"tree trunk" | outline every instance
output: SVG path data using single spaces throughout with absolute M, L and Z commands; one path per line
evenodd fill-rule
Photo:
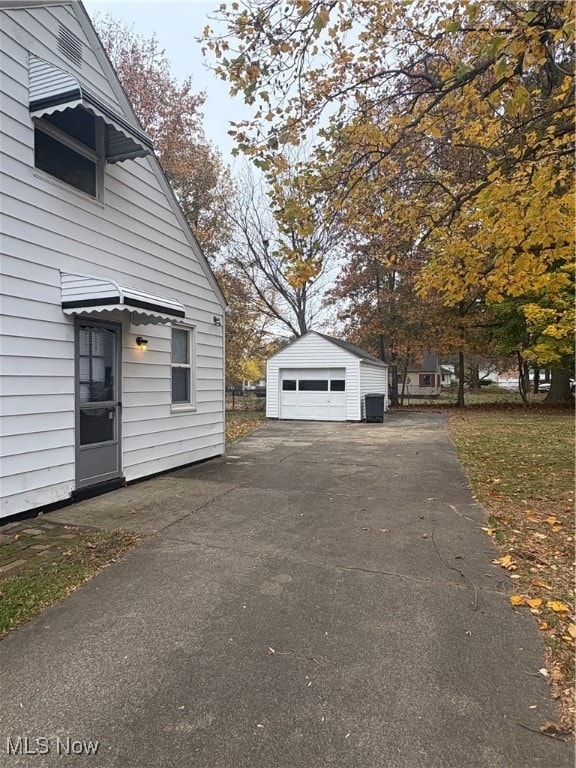
M 392 407 L 399 407 L 398 376 L 398 367 L 396 363 L 390 365 L 389 373 L 390 373 L 389 385 L 390 403 Z
M 552 369 L 551 384 L 548 394 L 544 402 L 555 405 L 574 405 L 574 397 L 571 392 L 570 378 L 572 371 L 568 369 Z
M 400 403 L 403 407 L 404 403 L 405 390 L 406 386 L 407 373 L 409 362 L 409 352 L 404 361 L 402 379 L 402 386 L 400 396 Z
M 478 394 L 480 390 L 480 386 L 479 365 L 475 364 L 468 363 L 469 375 L 469 384 L 470 388 L 473 393 Z
M 519 385 L 519 391 L 524 408 L 529 406 L 528 394 L 529 390 L 529 368 L 521 353 L 517 352 L 519 377 L 518 383 Z
M 539 368 L 535 368 L 533 372 L 533 390 L 532 390 L 536 395 L 539 391 L 540 375 L 540 370 Z
M 458 393 L 456 406 L 461 408 L 465 407 L 464 383 L 465 375 L 465 362 L 463 349 L 458 352 L 459 358 L 459 372 Z

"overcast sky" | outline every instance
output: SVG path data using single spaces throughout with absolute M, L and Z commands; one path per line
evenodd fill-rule
M 228 85 L 216 77 L 207 69 L 200 45 L 195 39 L 200 36 L 205 26 L 214 23 L 208 18 L 220 6 L 220 1 L 192 0 L 175 0 L 168 2 L 159 2 L 155 0 L 141 0 L 114 2 L 95 0 L 84 0 L 84 4 L 90 16 L 110 14 L 127 22 L 139 34 L 149 37 L 155 34 L 171 65 L 172 74 L 180 81 L 191 75 L 195 90 L 206 92 L 207 99 L 203 109 L 205 117 L 204 124 L 207 138 L 221 150 L 225 162 L 233 162 L 230 152 L 235 144 L 227 134 L 230 120 L 236 121 L 250 117 L 250 111 L 244 104 L 241 98 L 232 99 L 228 93 Z

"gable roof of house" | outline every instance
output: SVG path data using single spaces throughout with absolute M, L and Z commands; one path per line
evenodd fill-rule
M 421 363 L 417 364 L 414 360 L 410 360 L 407 369 L 409 371 L 423 371 L 427 372 L 436 371 L 438 366 L 438 356 L 434 353 L 428 353 L 423 356 Z
M 148 149 L 147 138 L 142 130 L 141 124 L 111 62 L 86 9 L 80 0 L 11 0 L 11 2 L 1 5 L 2 9 L 33 9 L 49 5 L 67 7 L 74 13 L 91 46 L 93 52 L 105 75 L 109 85 L 113 92 L 125 123 L 121 125 L 115 124 L 118 129 L 126 128 Z M 176 217 L 187 240 L 223 309 L 227 308 L 227 301 L 194 233 L 182 210 L 166 174 L 154 152 L 150 152 L 145 159 L 150 165 L 166 198 Z M 104 105 L 89 103 L 91 111 L 95 111 Z M 80 87 L 83 84 L 76 78 Z

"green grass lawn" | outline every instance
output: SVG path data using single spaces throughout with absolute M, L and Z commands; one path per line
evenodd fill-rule
M 505 495 L 517 501 L 529 499 L 541 504 L 554 505 L 573 498 L 574 417 L 570 411 L 549 411 L 533 413 L 529 411 L 466 412 L 454 414 L 451 418 L 451 430 L 461 455 L 482 502 L 488 502 L 496 495 Z
M 488 530 L 505 559 L 502 563 L 513 579 L 517 610 L 532 611 L 542 633 L 553 694 L 562 704 L 562 723 L 569 728 L 574 723 L 574 642 L 576 638 L 576 623 L 574 613 L 574 415 L 571 409 L 532 409 L 513 408 L 493 410 L 479 409 L 452 411 L 449 421 L 449 431 L 468 475 L 476 498 L 489 511 Z
M 61 600 L 84 583 L 107 565 L 114 561 L 139 542 L 137 537 L 121 532 L 101 532 L 90 529 L 79 530 L 79 539 L 68 548 L 53 554 L 45 563 L 29 565 L 16 574 L 0 580 L 0 639 L 17 627 L 33 618 L 46 607 Z
M 512 392 L 496 386 L 482 387 L 476 392 L 465 389 L 465 406 L 483 406 L 487 405 L 514 406 L 521 405 L 522 401 L 519 392 Z M 458 393 L 456 388 L 442 389 L 440 396 L 433 398 L 404 398 L 404 407 L 430 406 L 435 405 L 441 407 L 452 407 L 456 405 Z M 542 405 L 547 393 L 529 394 L 529 402 L 534 405 Z

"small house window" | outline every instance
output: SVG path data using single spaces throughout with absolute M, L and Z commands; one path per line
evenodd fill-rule
M 179 406 L 193 406 L 194 398 L 193 367 L 193 329 L 172 327 L 172 404 Z
M 102 195 L 104 140 L 104 127 L 101 121 L 79 107 L 45 116 L 42 120 L 36 120 L 34 128 L 34 157 L 35 167 L 92 197 L 100 199 Z
M 284 380 L 282 383 L 282 390 L 285 391 L 296 391 L 296 380 Z
M 419 387 L 433 387 L 435 378 L 434 374 L 419 374 Z

